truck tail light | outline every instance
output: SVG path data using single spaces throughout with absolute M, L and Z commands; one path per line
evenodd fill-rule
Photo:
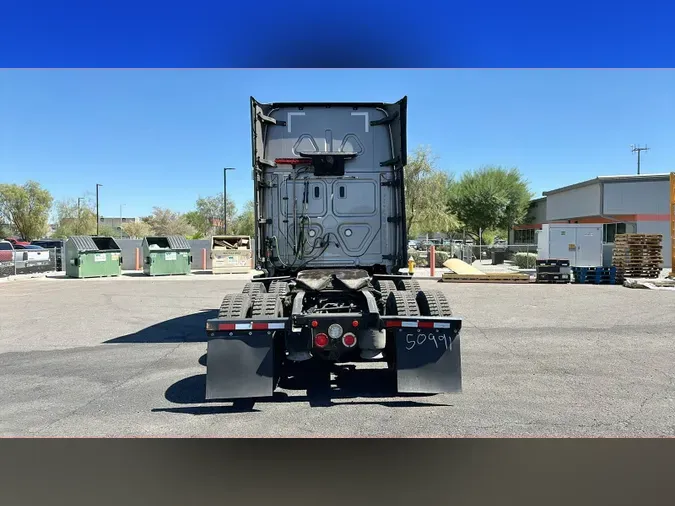
M 350 348 L 354 347 L 355 346 L 357 341 L 356 336 L 352 333 L 345 333 L 342 338 L 342 342 L 345 347 Z
M 317 333 L 314 338 L 314 345 L 320 348 L 323 348 L 327 346 L 329 342 L 329 340 L 328 336 L 324 333 Z

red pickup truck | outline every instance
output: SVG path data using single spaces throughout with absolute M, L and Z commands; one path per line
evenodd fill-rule
M 7 241 L 14 245 L 20 245 L 25 246 L 30 245 L 30 242 L 20 240 L 20 239 L 12 237 L 13 238 L 7 238 Z
M 12 245 L 9 241 L 0 241 L 0 264 L 8 262 L 14 262 L 14 249 Z

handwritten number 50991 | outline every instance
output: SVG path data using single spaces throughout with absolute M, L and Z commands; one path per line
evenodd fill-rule
M 443 347 L 447 350 L 452 348 L 452 339 L 444 334 L 437 335 L 433 333 L 425 334 L 422 333 L 418 334 L 406 334 L 406 350 L 410 351 L 416 347 L 424 344 L 433 342 L 437 349 Z

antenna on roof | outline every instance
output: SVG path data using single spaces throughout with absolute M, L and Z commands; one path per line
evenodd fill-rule
M 637 159 L 637 173 L 639 176 L 640 172 L 640 167 L 641 151 L 645 151 L 651 149 L 646 146 L 645 144 L 645 147 L 635 146 L 636 145 L 631 145 L 631 151 L 635 153 L 636 151 L 638 156 Z

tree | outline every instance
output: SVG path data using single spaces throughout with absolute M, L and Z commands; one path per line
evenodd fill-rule
M 196 235 L 203 236 L 209 235 L 212 228 L 212 225 L 207 218 L 203 216 L 199 211 L 193 210 L 183 215 L 185 220 L 195 229 Z
M 95 205 L 90 198 L 85 198 L 82 202 L 78 204 L 78 199 L 64 199 L 55 204 L 57 229 L 54 233 L 54 237 L 64 238 L 76 235 L 96 235 L 96 222 Z
M 141 221 L 134 222 L 128 222 L 122 224 L 122 231 L 126 234 L 131 238 L 143 238 L 151 235 L 152 231 L 151 227 L 148 223 Z
M 53 201 L 53 198 L 48 190 L 42 188 L 40 184 L 34 181 L 28 181 L 22 186 L 14 184 L 0 184 L 0 215 L 6 222 L 14 227 L 22 238 L 28 241 L 42 237 L 47 233 L 49 216 Z
M 451 176 L 436 167 L 436 158 L 428 147 L 418 147 L 404 169 L 404 183 L 406 203 L 406 226 L 410 235 L 428 232 L 450 232 L 460 225 L 457 217 L 450 212 L 447 203 L 447 192 L 451 182 Z
M 253 237 L 255 234 L 255 218 L 254 205 L 253 201 L 248 201 L 245 205 L 243 211 L 234 219 L 233 230 L 237 235 L 244 235 Z
M 529 190 L 528 184 L 516 168 L 507 169 L 493 166 L 487 166 L 472 172 L 465 173 L 460 180 L 451 186 L 448 199 L 450 207 L 465 225 L 467 232 L 477 235 L 480 229 L 495 229 L 508 230 L 514 224 L 521 222 L 527 214 L 529 202 L 533 195 Z
M 217 195 L 209 197 L 201 197 L 197 199 L 195 215 L 189 215 L 190 222 L 195 229 L 205 235 L 211 235 L 215 231 L 222 231 L 223 209 L 223 194 L 222 192 Z M 228 194 L 227 201 L 227 222 L 228 228 L 234 223 L 236 216 L 236 206 L 232 198 Z
M 152 215 L 144 220 L 151 227 L 153 234 L 160 236 L 179 235 L 186 236 L 194 234 L 195 230 L 182 215 L 169 209 L 154 207 Z

